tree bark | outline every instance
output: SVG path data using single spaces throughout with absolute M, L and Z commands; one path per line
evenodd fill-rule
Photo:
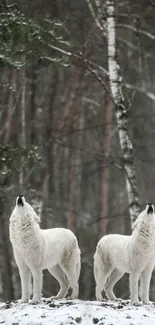
M 75 232 L 76 230 L 76 213 L 72 212 L 75 211 L 74 200 L 73 196 L 75 196 L 74 190 L 75 186 L 74 184 L 75 180 L 73 178 L 75 159 L 75 152 L 68 150 L 68 140 L 67 136 L 70 132 L 70 128 L 72 127 L 73 120 L 76 110 L 74 106 L 77 98 L 79 94 L 80 86 L 82 82 L 85 72 L 83 67 L 77 64 L 69 81 L 68 91 L 65 102 L 62 108 L 61 119 L 60 118 L 56 124 L 56 132 L 57 142 L 55 143 L 53 148 L 55 157 L 56 157 L 54 167 L 55 173 L 55 179 L 56 179 L 55 183 L 56 201 L 58 207 L 60 204 L 60 162 L 61 154 L 63 154 L 63 172 L 64 174 L 63 181 L 65 185 L 69 184 L 64 190 L 68 192 L 63 196 L 69 202 L 66 204 L 67 210 L 66 216 L 68 228 Z M 66 172 L 65 167 L 70 165 L 68 173 L 69 173 L 69 177 Z M 63 137 L 59 140 L 60 135 Z M 66 161 L 70 159 L 70 162 Z M 68 176 L 70 181 L 68 182 Z M 63 142 L 63 147 L 61 146 Z
M 77 166 L 76 165 L 79 158 L 80 152 L 78 154 L 73 148 L 70 153 L 70 159 L 69 178 L 69 182 L 68 186 L 69 186 L 68 193 L 68 197 L 67 218 L 67 226 L 70 230 L 71 229 L 75 234 L 77 229 L 76 206 L 76 170 Z M 70 117 L 68 125 L 68 128 L 71 123 L 72 119 L 74 115 L 76 110 L 74 106 L 72 105 L 76 105 L 76 101 L 78 94 L 78 92 L 80 87 L 80 83 L 81 83 L 84 76 L 84 72 L 81 66 L 77 72 L 78 67 L 75 67 L 75 70 L 72 77 L 73 77 L 74 81 L 71 86 L 70 91 L 66 100 L 66 103 L 65 108 L 68 115 L 70 111 Z M 77 122 L 80 122 L 80 118 L 79 116 L 79 121 Z M 68 157 L 69 159 L 69 154 Z
M 16 87 L 16 70 L 11 68 L 10 67 L 9 72 L 8 79 L 9 89 L 7 101 L 7 110 L 4 127 L 2 129 L 0 132 L 0 137 L 5 144 L 8 143 L 8 142 L 10 138 L 11 128 L 11 124 L 13 115 L 16 108 L 16 104 L 15 101 L 16 95 L 15 91 Z M 15 92 L 15 96 L 14 94 Z
M 109 164 L 108 160 L 110 152 L 110 147 L 111 131 L 112 115 L 113 107 L 113 103 L 109 95 L 107 94 L 106 102 L 105 107 L 105 112 L 104 125 L 105 125 L 104 129 L 103 150 L 103 156 L 104 154 L 103 160 L 101 174 L 100 195 L 100 219 L 98 225 L 98 234 L 99 238 L 100 238 L 107 233 L 107 224 L 108 208 L 109 188 Z
M 0 213 L 1 211 L 0 224 L 0 230 L 3 248 L 3 272 L 2 276 L 3 280 L 3 297 L 5 301 L 8 300 L 13 300 L 14 298 L 13 278 L 13 272 L 11 262 L 11 256 L 9 248 L 9 237 L 8 239 L 9 234 L 6 232 L 6 228 L 4 215 L 4 211 L 2 202 L 1 201 L 1 206 Z
M 67 223 L 68 228 L 72 230 L 75 234 L 76 233 L 77 227 L 77 220 L 76 215 L 81 209 L 81 153 L 80 148 L 82 147 L 83 135 L 82 131 L 79 131 L 77 142 L 77 149 L 72 149 L 71 156 L 70 166 L 69 175 L 69 189 L 68 202 Z M 85 120 L 84 117 L 84 113 L 82 110 L 80 113 L 79 111 L 78 122 L 78 126 L 79 130 L 84 128 L 84 124 Z
M 54 127 L 53 122 L 54 118 L 53 109 L 55 99 L 57 91 L 58 79 L 58 72 L 56 67 L 53 72 L 51 83 L 50 92 L 49 96 L 50 96 L 49 104 L 45 112 L 45 121 L 44 119 L 45 125 L 45 139 L 43 139 L 45 149 L 45 174 L 43 182 L 42 199 L 41 215 L 42 219 L 42 227 L 47 229 L 48 225 L 47 219 L 45 214 L 47 213 L 43 214 L 44 209 L 48 204 L 49 199 L 51 192 L 52 194 L 53 182 L 52 181 L 54 177 L 53 172 L 52 166 L 54 158 L 52 156 L 52 149 L 53 149 L 51 144 L 52 134 L 52 128 Z
M 106 0 L 107 16 L 107 30 L 108 52 L 108 59 L 109 75 L 110 85 L 111 91 L 115 105 L 115 109 L 119 138 L 123 159 L 123 165 L 125 172 L 127 193 L 128 197 L 129 205 L 129 209 L 131 224 L 135 221 L 140 211 L 140 208 L 138 200 L 138 191 L 136 179 L 136 174 L 134 162 L 133 149 L 132 143 L 129 135 L 128 126 L 128 113 L 123 96 L 122 91 L 122 83 L 118 61 L 117 59 L 116 42 L 115 5 L 114 0 Z
M 2 261 L 1 274 L 3 290 L 3 297 L 5 301 L 8 300 L 13 300 L 14 298 L 13 272 L 12 263 L 12 255 L 10 251 L 10 244 L 8 230 L 8 221 L 5 216 L 5 213 L 4 198 L 0 196 L 0 231 L 2 247 Z M 12 117 L 14 112 L 16 108 L 15 97 L 16 99 L 16 92 L 14 96 L 14 94 L 16 86 L 16 70 L 11 68 L 10 67 L 8 78 L 9 89 L 7 101 L 7 111 L 4 128 L 3 129 L 1 134 L 2 136 L 2 141 L 1 141 L 4 145 L 8 144 L 11 138 L 11 127 Z M 5 194 L 5 184 L 3 189 Z M 7 169 L 7 165 L 6 163 L 6 167 Z
M 25 147 L 26 143 L 26 105 L 25 101 L 26 95 L 26 81 L 25 64 L 25 54 L 22 55 L 22 60 L 23 66 L 21 69 L 21 133 L 19 141 L 20 139 L 20 144 L 22 148 Z M 21 162 L 19 178 L 19 182 L 21 190 L 22 190 L 24 183 L 24 158 L 25 157 L 21 156 Z
M 41 226 L 43 229 L 47 229 L 48 228 L 47 221 L 46 213 L 44 214 L 43 215 L 44 205 L 48 204 L 47 203 L 49 198 L 49 173 L 48 166 L 45 171 L 44 180 L 43 179 L 42 194 L 42 198 L 40 210 L 40 214 Z
M 31 117 L 30 130 L 30 141 L 31 145 L 35 145 L 36 141 L 36 129 L 35 125 L 36 115 L 36 105 L 35 101 L 36 91 L 37 73 L 38 73 L 36 66 L 33 64 L 32 65 L 31 70 L 32 71 L 31 78 L 31 96 L 30 101 L 31 105 L 30 114 L 31 112 L 30 119 Z

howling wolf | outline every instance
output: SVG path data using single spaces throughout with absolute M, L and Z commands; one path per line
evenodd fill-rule
M 42 284 L 42 269 L 48 269 L 51 274 L 56 278 L 60 286 L 60 290 L 56 297 L 57 298 L 63 298 L 66 296 L 69 286 L 72 290 L 71 298 L 74 299 L 78 297 L 78 281 L 80 272 L 81 264 L 80 251 L 76 237 L 70 230 L 62 228 L 57 228 L 42 230 L 39 225 L 39 218 L 31 206 L 27 203 L 22 195 L 19 195 L 16 200 L 16 205 L 10 217 L 10 227 L 9 225 L 10 238 L 13 248 L 14 256 L 19 269 L 22 289 L 22 295 L 21 302 L 27 302 L 30 297 L 30 288 L 31 274 L 33 278 L 33 303 L 39 303 L 41 298 Z
M 96 283 L 96 296 L 97 300 L 103 300 L 102 291 L 104 290 L 108 299 L 113 300 L 117 299 L 113 292 L 113 288 L 116 283 L 123 275 L 126 272 L 130 274 L 130 285 L 131 303 L 137 305 L 139 304 L 138 293 L 138 282 L 140 278 L 141 290 L 141 299 L 144 304 L 149 304 L 149 289 L 152 272 L 155 264 L 155 220 L 154 207 L 150 202 L 146 207 L 144 211 L 142 211 L 133 225 L 133 231 L 131 235 L 127 236 L 116 234 L 112 234 L 102 237 L 98 243 L 94 257 L 94 275 Z

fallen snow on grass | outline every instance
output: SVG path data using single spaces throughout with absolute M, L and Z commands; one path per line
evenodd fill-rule
M 90 325 L 94 324 L 101 325 L 149 325 L 155 325 L 155 308 L 154 304 L 151 306 L 143 306 L 135 307 L 131 306 L 128 302 L 124 301 L 120 302 L 102 302 L 104 303 L 76 300 L 72 301 L 68 300 L 64 300 L 49 302 L 49 300 L 44 299 L 40 305 L 22 304 L 18 302 L 0 303 L 0 324 L 7 325 L 73 325 L 77 324 L 86 325 Z

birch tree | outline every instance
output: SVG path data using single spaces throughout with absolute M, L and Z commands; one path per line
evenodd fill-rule
M 136 179 L 136 174 L 134 162 L 133 148 L 128 129 L 128 110 L 126 106 L 122 91 L 122 86 L 123 82 L 122 78 L 120 74 L 120 69 L 117 55 L 116 36 L 116 27 L 115 4 L 115 0 L 107 0 L 104 8 L 106 15 L 106 23 L 100 22 L 97 26 L 105 36 L 104 30 L 106 30 L 107 44 L 108 67 L 110 88 L 114 104 L 120 145 L 122 152 L 122 165 L 125 172 L 126 184 L 127 196 L 128 194 L 129 209 L 131 224 L 133 223 L 140 211 L 139 203 L 138 198 L 138 191 Z M 101 2 L 95 0 L 96 7 L 98 11 L 97 16 L 95 13 L 95 22 L 100 15 L 101 9 Z M 90 1 L 86 0 L 88 5 L 90 9 Z M 93 9 L 91 5 L 91 15 Z M 102 28 L 99 27 L 102 26 Z
M 129 208 L 131 223 L 133 223 L 140 211 L 138 199 L 138 191 L 136 179 L 136 174 L 134 162 L 133 149 L 132 143 L 129 135 L 128 128 L 128 111 L 126 107 L 122 91 L 122 82 L 120 74 L 120 70 L 117 58 L 116 39 L 115 9 L 115 4 L 114 0 L 106 0 L 107 33 L 108 53 L 108 60 L 109 76 L 111 92 L 115 103 L 115 109 L 119 138 L 121 148 L 123 157 L 123 165 L 125 173 L 126 181 L 126 186 L 129 204 Z

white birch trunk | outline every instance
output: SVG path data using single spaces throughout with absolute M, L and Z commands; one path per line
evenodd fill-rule
M 134 163 L 133 156 L 133 149 L 131 141 L 129 136 L 128 129 L 128 121 L 127 110 L 125 106 L 124 99 L 121 90 L 121 81 L 119 73 L 119 66 L 117 61 L 116 42 L 116 37 L 115 14 L 115 4 L 114 0 L 106 0 L 107 16 L 107 31 L 108 53 L 108 59 L 109 75 L 111 92 L 115 103 L 115 110 L 119 136 L 120 144 L 123 156 L 123 163 L 125 171 L 126 177 L 126 183 L 129 205 L 129 209 L 131 221 L 131 225 L 136 218 L 140 210 L 138 200 L 138 191 L 136 181 L 136 176 Z

